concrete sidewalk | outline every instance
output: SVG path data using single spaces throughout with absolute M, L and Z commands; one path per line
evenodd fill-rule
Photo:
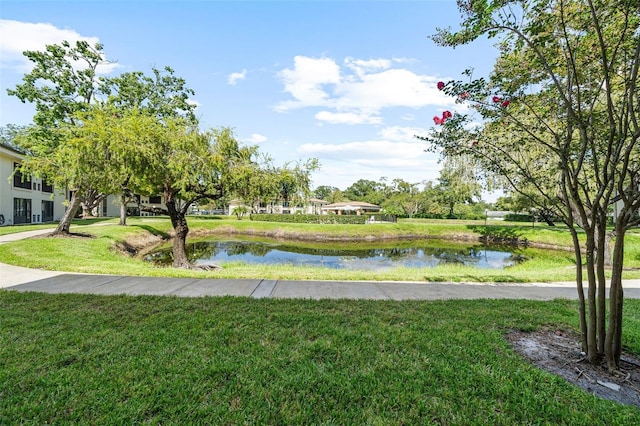
M 516 299 L 549 300 L 557 298 L 578 299 L 574 282 L 534 283 L 458 283 L 351 281 L 308 281 L 252 279 L 209 279 L 142 277 L 81 274 L 30 269 L 0 263 L 0 288 L 18 291 L 33 291 L 51 293 L 77 293 L 107 295 L 156 295 L 186 297 L 217 296 L 235 296 L 257 298 L 347 299 L 402 300 L 473 299 Z M 52 230 L 42 230 L 0 236 L 0 243 L 46 234 Z M 640 298 L 640 280 L 629 280 L 624 282 L 625 298 Z

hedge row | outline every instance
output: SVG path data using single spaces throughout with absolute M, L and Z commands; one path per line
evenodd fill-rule
M 522 222 L 532 222 L 533 218 L 531 214 L 517 214 L 513 213 L 515 214 L 507 214 L 504 218 L 505 221 Z
M 323 215 L 301 214 L 251 214 L 250 219 L 254 221 L 281 222 L 293 223 L 336 224 L 365 224 L 368 219 L 372 216 L 376 217 L 380 220 L 381 215 L 374 215 L 370 214 L 366 215 L 339 215 L 333 214 Z

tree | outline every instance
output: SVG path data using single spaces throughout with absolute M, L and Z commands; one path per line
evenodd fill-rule
M 323 185 L 316 187 L 313 193 L 314 197 L 323 200 L 329 201 L 329 200 L 332 196 L 332 194 L 339 190 L 337 187 Z
M 473 203 L 474 199 L 480 199 L 481 195 L 481 187 L 476 176 L 476 168 L 470 156 L 459 155 L 461 156 L 454 156 L 446 157 L 444 161 L 443 167 L 440 172 L 439 181 L 437 188 L 439 201 L 448 208 L 447 217 L 454 217 L 454 209 L 457 204 Z
M 499 56 L 489 80 L 481 78 L 467 82 L 455 81 L 439 84 L 440 88 L 460 101 L 471 103 L 481 118 L 482 125 L 474 127 L 470 125 L 474 120 L 469 114 L 457 114 L 433 121 L 442 126 L 432 136 L 423 138 L 436 143 L 446 155 L 472 155 L 486 170 L 499 175 L 512 190 L 526 196 L 535 190 L 536 196 L 530 198 L 533 203 L 541 203 L 563 219 L 572 235 L 576 261 L 576 280 L 580 305 L 580 321 L 583 338 L 583 348 L 592 364 L 605 357 L 610 370 L 616 369 L 620 362 L 623 299 L 622 278 L 625 232 L 640 222 L 640 153 L 638 142 L 640 137 L 638 72 L 640 65 L 640 4 L 635 0 L 540 0 L 533 2 L 495 0 L 473 1 L 459 0 L 458 5 L 464 19 L 460 31 L 439 30 L 434 40 L 442 46 L 455 46 L 471 42 L 484 35 L 501 37 Z M 620 209 L 615 221 L 607 323 L 605 256 L 610 235 L 606 227 L 608 212 L 614 202 Z M 586 297 L 583 288 L 583 265 L 588 284 Z M 584 236 L 579 235 L 576 226 L 583 230 Z
M 304 202 L 311 196 L 311 173 L 319 168 L 319 163 L 317 159 L 312 158 L 304 161 L 299 161 L 292 167 L 288 163 L 276 170 L 276 180 L 279 199 L 282 200 L 285 206 L 292 204 L 294 206 Z
M 16 144 L 16 139 L 27 130 L 27 126 L 21 126 L 13 124 L 8 124 L 8 125 L 0 127 L 0 144 L 21 152 L 22 152 L 21 148 Z
M 173 252 L 173 266 L 179 268 L 191 268 L 185 245 L 189 230 L 186 217 L 189 207 L 200 200 L 216 200 L 223 197 L 226 190 L 233 191 L 249 183 L 236 177 L 234 171 L 248 160 L 229 128 L 214 129 L 205 133 L 200 132 L 194 124 L 185 119 L 172 117 L 161 122 L 154 116 L 154 143 L 149 152 L 149 165 L 148 172 L 142 179 L 152 189 L 151 193 L 163 195 L 165 207 L 160 212 L 169 215 L 174 231 Z
M 424 200 L 418 188 L 418 184 L 412 184 L 399 178 L 394 178 L 389 186 L 388 184 L 384 191 L 386 199 L 380 204 L 385 213 L 400 216 L 407 216 L 411 218 L 419 212 Z
M 79 195 L 85 190 L 91 188 L 92 180 L 89 176 L 53 176 L 65 170 L 58 167 L 63 159 L 56 151 L 69 133 L 65 130 L 76 124 L 77 113 L 88 109 L 98 96 L 100 80 L 96 73 L 98 67 L 107 63 L 104 57 L 101 44 L 91 45 L 85 41 L 79 41 L 73 46 L 65 40 L 59 45 L 47 45 L 45 51 L 25 51 L 24 55 L 34 63 L 34 68 L 23 77 L 23 82 L 12 89 L 7 90 L 8 94 L 18 97 L 22 102 L 34 103 L 36 110 L 33 120 L 35 124 L 18 141 L 20 148 L 27 152 L 27 158 L 21 163 L 21 172 L 41 177 L 45 176 L 59 188 L 69 187 L 71 194 L 66 211 L 53 234 L 69 233 L 70 224 L 81 202 Z M 83 168 L 87 173 L 98 172 L 99 168 L 93 171 Z M 52 156 L 49 162 L 43 157 Z
M 386 186 L 385 182 L 379 183 L 372 180 L 360 179 L 344 190 L 343 194 L 348 200 L 355 201 L 362 201 L 374 204 L 380 204 L 386 197 L 385 190 L 386 192 Z
M 316 198 L 324 200 L 330 203 L 334 203 L 344 201 L 345 197 L 343 193 L 340 189 L 336 187 L 326 186 L 320 186 L 314 191 L 314 195 Z
M 111 114 L 118 115 L 131 109 L 136 109 L 160 120 L 172 117 L 181 117 L 193 124 L 197 123 L 194 112 L 196 106 L 189 102 L 189 97 L 194 95 L 194 91 L 188 88 L 185 79 L 175 76 L 173 68 L 167 66 L 162 70 L 152 67 L 153 77 L 147 76 L 139 71 L 122 74 L 118 76 L 103 80 L 100 89 L 107 96 L 106 103 L 114 110 Z M 122 180 L 115 182 L 116 186 L 109 193 L 119 193 L 120 215 L 119 225 L 126 225 L 127 207 L 129 203 L 140 199 L 136 196 L 137 176 L 145 172 L 139 167 L 147 167 L 145 163 L 137 163 L 129 161 L 129 173 L 122 176 Z M 130 154 L 136 156 L 135 152 Z

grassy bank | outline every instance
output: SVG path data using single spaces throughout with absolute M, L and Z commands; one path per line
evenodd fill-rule
M 573 253 L 567 250 L 551 252 L 525 248 L 521 253 L 530 260 L 503 270 L 479 269 L 456 265 L 444 265 L 433 268 L 399 268 L 378 272 L 341 270 L 316 267 L 265 265 L 251 265 L 244 263 L 228 263 L 219 271 L 189 271 L 155 267 L 140 259 L 128 256 L 114 248 L 126 241 L 132 243 L 168 237 L 171 227 L 167 218 L 130 219 L 130 225 L 124 228 L 116 225 L 89 226 L 75 225 L 71 231 L 91 235 L 93 238 L 36 238 L 0 245 L 0 259 L 6 263 L 35 268 L 78 272 L 154 276 L 290 279 L 419 281 L 487 281 L 509 282 L 572 281 L 575 276 Z M 190 223 L 191 235 L 195 238 L 211 235 L 235 233 L 293 240 L 301 240 L 300 244 L 313 244 L 314 240 L 333 241 L 382 239 L 419 237 L 438 238 L 450 241 L 463 239 L 470 244 L 481 236 L 489 234 L 501 238 L 517 238 L 534 244 L 570 248 L 569 232 L 564 228 L 535 227 L 518 225 L 506 226 L 491 225 L 486 227 L 480 222 L 461 223 L 442 221 L 408 221 L 395 224 L 355 225 L 329 225 L 283 224 L 212 218 L 191 218 Z M 640 236 L 631 234 L 627 238 L 626 263 L 629 268 L 640 268 Z M 625 278 L 640 278 L 640 271 L 630 270 L 625 273 Z
M 574 302 L 476 301 L 411 302 L 263 300 L 224 298 L 101 297 L 97 296 L 24 294 L 0 290 L 0 417 L 5 424 L 372 424 L 640 424 L 639 409 L 600 400 L 554 376 L 537 369 L 512 351 L 504 336 L 509 329 L 530 331 L 544 326 L 567 330 L 577 327 Z M 624 340 L 634 353 L 640 353 L 640 301 L 626 301 Z

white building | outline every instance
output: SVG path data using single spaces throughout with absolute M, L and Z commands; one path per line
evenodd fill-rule
M 60 191 L 47 184 L 41 179 L 37 179 L 30 176 L 23 176 L 20 172 L 13 173 L 25 156 L 10 147 L 0 144 L 0 225 L 13 225 L 29 223 L 42 223 L 59 221 L 65 210 L 64 202 L 65 198 L 64 191 Z
M 149 207 L 166 209 L 162 196 L 146 196 L 136 195 L 136 200 L 127 204 L 128 216 L 156 216 L 159 214 L 142 211 L 141 212 L 138 203 L 144 207 Z M 94 215 L 106 217 L 119 217 L 120 211 L 119 195 L 109 195 L 106 199 L 102 201 L 101 205 L 98 209 L 98 211 L 94 211 Z
M 310 198 L 305 202 L 298 205 L 282 202 L 261 203 L 257 210 L 257 213 L 264 214 L 321 214 L 324 205 L 330 204 L 326 201 L 314 198 Z M 242 206 L 247 208 L 250 213 L 252 208 L 241 201 L 243 200 L 235 199 L 229 202 L 228 215 L 234 215 L 234 209 Z

